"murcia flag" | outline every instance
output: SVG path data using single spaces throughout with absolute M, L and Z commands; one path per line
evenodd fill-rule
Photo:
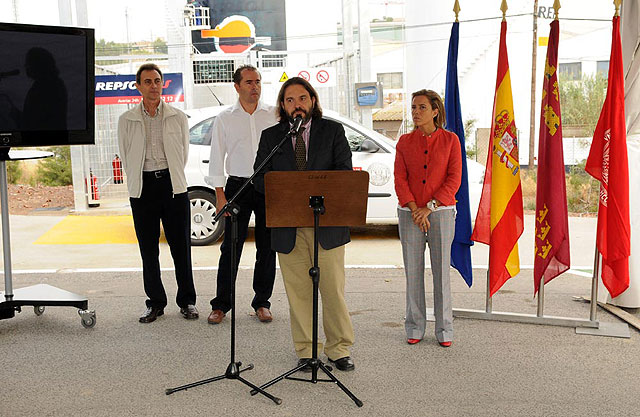
M 602 280 L 613 299 L 629 287 L 630 226 L 629 209 L 629 177 L 627 153 L 624 105 L 624 84 L 622 54 L 620 31 L 620 17 L 616 15 L 613 19 L 613 30 L 607 93 L 605 101 L 597 124 L 585 170 L 601 183 L 598 214 L 597 239 L 596 243 L 598 250 L 602 255 Z
M 511 85 L 506 43 L 507 22 L 502 20 L 501 27 L 497 76 L 491 132 L 483 189 L 475 225 L 471 239 L 490 245 L 489 262 L 489 277 L 490 295 L 493 296 L 507 280 L 517 274 L 520 270 L 517 242 L 523 231 L 523 207 L 517 135 L 517 131 L 514 119 Z
M 567 204 L 562 139 L 562 130 L 557 71 L 559 32 L 559 20 L 554 20 L 551 24 L 544 77 L 539 142 L 535 227 L 534 294 L 539 290 L 540 282 L 543 275 L 545 284 L 568 269 L 570 265 L 570 259 Z

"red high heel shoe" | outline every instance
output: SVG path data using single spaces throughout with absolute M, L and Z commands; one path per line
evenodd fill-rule
M 422 340 L 420 339 L 413 339 L 409 338 L 408 340 L 407 338 L 407 343 L 412 345 L 415 344 L 419 343 Z
M 449 347 L 453 344 L 452 343 L 451 341 L 447 341 L 443 342 L 439 342 L 440 346 L 445 347 Z

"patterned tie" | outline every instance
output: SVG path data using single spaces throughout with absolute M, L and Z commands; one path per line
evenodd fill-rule
M 303 133 L 306 127 L 301 127 L 296 135 L 295 150 L 296 170 L 306 170 L 306 148 L 303 137 Z

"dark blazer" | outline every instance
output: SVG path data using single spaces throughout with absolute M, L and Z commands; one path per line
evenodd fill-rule
M 323 118 L 312 120 L 308 151 L 307 170 L 352 170 L 351 151 L 346 138 L 343 126 L 339 123 Z M 287 140 L 271 160 L 255 178 L 254 183 L 255 187 L 259 192 L 264 194 L 264 173 L 271 171 L 296 171 L 294 150 L 291 141 Z M 289 130 L 289 121 L 284 121 L 263 131 L 261 137 L 254 166 L 255 170 L 266 158 L 275 146 L 279 143 Z M 349 227 L 321 227 L 318 238 L 321 246 L 326 250 L 332 249 L 350 242 Z M 294 249 L 296 238 L 296 228 L 271 228 L 271 235 L 272 249 L 281 253 L 289 253 Z

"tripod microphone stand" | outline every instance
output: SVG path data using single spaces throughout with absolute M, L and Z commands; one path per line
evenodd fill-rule
M 318 359 L 318 297 L 320 273 L 319 262 L 318 258 L 319 254 L 318 240 L 319 224 L 319 216 L 325 213 L 324 200 L 324 196 L 311 196 L 309 199 L 309 206 L 313 209 L 314 221 L 314 244 L 313 267 L 308 271 L 313 283 L 313 321 L 312 344 L 312 358 L 268 382 L 258 388 L 251 391 L 251 395 L 255 395 L 262 390 L 284 379 L 315 383 L 320 382 L 335 382 L 343 391 L 348 396 L 353 400 L 358 407 L 362 407 L 363 403 L 345 386 L 331 373 L 332 368 L 326 365 Z M 308 366 L 312 366 L 311 379 L 298 378 L 289 376 Z M 330 379 L 318 379 L 318 369 L 323 371 Z
M 368 191 L 368 173 L 361 171 L 276 171 L 265 174 L 265 189 L 267 213 L 267 226 L 272 227 L 309 227 L 312 223 L 314 231 L 313 265 L 308 272 L 312 281 L 313 300 L 312 335 L 312 358 L 268 382 L 262 385 L 259 389 L 265 389 L 284 379 L 315 383 L 320 382 L 334 382 L 353 400 L 358 407 L 362 407 L 363 403 L 331 373 L 332 368 L 318 359 L 318 316 L 320 271 L 319 264 L 319 247 L 320 215 L 329 214 L 323 220 L 323 226 L 352 226 L 365 224 L 367 195 Z M 292 375 L 307 366 L 311 366 L 311 379 L 293 377 Z M 317 378 L 320 369 L 329 379 Z M 250 395 L 254 395 L 261 391 L 253 389 Z M 310 207 L 313 212 L 313 219 L 309 219 Z M 287 216 L 276 216 L 276 214 L 287 212 Z M 325 196 L 327 196 L 327 205 L 325 208 Z
M 271 159 L 273 156 L 287 140 L 291 140 L 291 135 L 295 133 L 293 130 L 287 134 L 249 178 L 244 182 L 240 188 L 218 213 L 214 219 L 214 223 L 220 220 L 225 213 L 229 213 L 231 222 L 231 256 L 232 260 L 231 265 L 231 275 L 232 279 L 231 288 L 231 322 L 230 353 L 231 357 L 230 362 L 224 374 L 192 383 L 173 388 L 166 389 L 166 396 L 175 392 L 191 388 L 224 379 L 235 379 L 252 388 L 252 393 L 259 393 L 272 400 L 276 404 L 280 405 L 282 400 L 268 393 L 240 376 L 242 372 L 253 369 L 253 364 L 248 364 L 246 369 L 240 369 L 243 363 L 235 360 L 235 299 L 236 287 L 237 265 L 236 261 L 237 257 L 238 230 L 237 217 L 239 213 L 239 207 L 235 202 L 247 186 L 251 185 L 254 178 Z M 296 120 L 297 126 L 296 131 L 299 129 L 302 119 Z

